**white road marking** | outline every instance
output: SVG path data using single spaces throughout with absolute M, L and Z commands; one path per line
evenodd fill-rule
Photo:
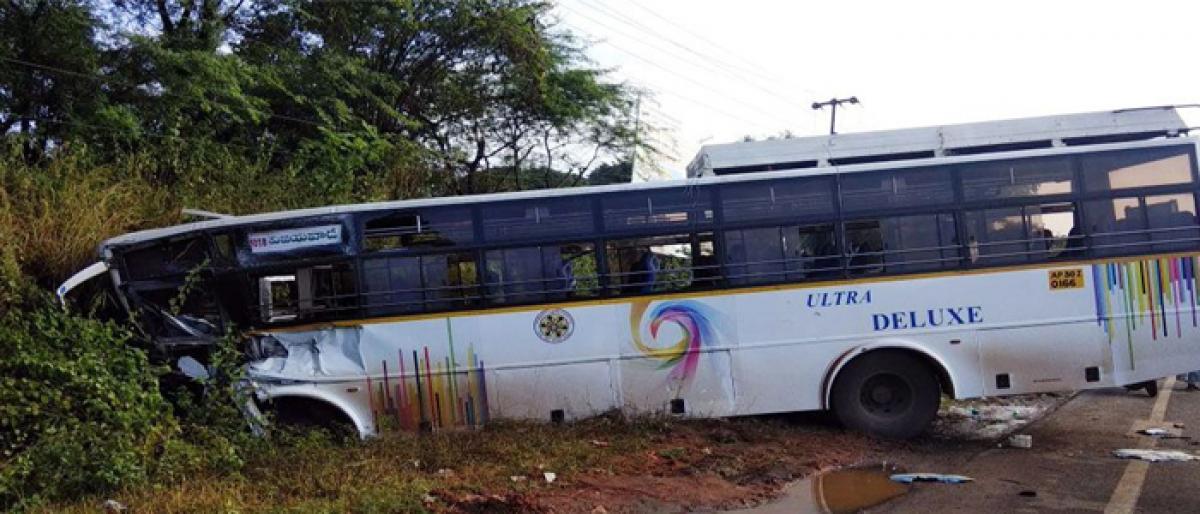
M 1143 487 L 1150 463 L 1142 460 L 1132 460 L 1128 464 L 1105 509 L 1105 514 L 1120 514 L 1133 513 Z M 1149 420 L 1140 420 L 1134 423 L 1134 431 L 1140 425 L 1148 424 L 1153 425 L 1161 424 L 1165 420 L 1166 409 L 1176 381 L 1173 376 L 1166 378 L 1152 409 Z M 1147 449 L 1155 447 L 1157 443 L 1157 439 L 1147 437 L 1140 446 Z

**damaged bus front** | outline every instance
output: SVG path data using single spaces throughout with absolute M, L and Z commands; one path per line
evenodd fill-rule
M 246 374 L 259 402 L 283 397 L 308 409 L 350 421 L 364 435 L 374 432 L 374 421 L 360 415 L 370 409 L 354 402 L 367 393 L 362 379 L 370 373 L 360 356 L 356 356 L 357 344 L 323 329 L 304 330 L 304 326 L 328 325 L 355 310 L 359 286 L 352 262 L 355 258 L 355 218 L 349 212 L 295 216 L 256 216 L 213 220 L 130 234 L 107 241 L 100 246 L 101 261 L 76 274 L 56 291 L 64 305 L 71 290 L 85 282 L 105 275 L 140 334 L 153 344 L 155 357 L 169 361 L 175 369 L 194 378 L 205 373 L 202 365 L 214 345 L 224 336 L 238 337 L 251 361 Z M 276 333 L 275 328 L 292 327 L 288 332 Z

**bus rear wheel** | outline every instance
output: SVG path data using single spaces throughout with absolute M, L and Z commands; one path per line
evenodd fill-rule
M 881 350 L 869 352 L 851 361 L 836 377 L 831 396 L 832 405 L 838 419 L 848 428 L 887 438 L 902 439 L 910 438 L 922 433 L 936 415 L 940 400 L 940 387 L 934 372 L 927 363 L 912 354 L 894 351 Z

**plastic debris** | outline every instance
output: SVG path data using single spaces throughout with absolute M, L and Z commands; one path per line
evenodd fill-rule
M 933 482 L 951 484 L 959 484 L 973 481 L 972 478 L 960 475 L 952 475 L 932 473 L 908 473 L 904 474 L 894 474 L 889 477 L 893 481 L 902 483 Z
M 1136 432 L 1139 434 L 1153 436 L 1164 436 L 1169 435 L 1170 432 L 1166 429 L 1162 428 L 1149 428 L 1145 429 L 1139 430 Z
M 605 447 L 609 447 L 610 443 L 600 440 L 592 440 L 591 443 L 593 446 L 601 448 Z
M 556 480 L 557 476 L 556 473 L 552 472 L 544 472 L 543 474 L 544 478 L 547 483 L 552 483 Z
M 112 513 L 118 513 L 126 511 L 127 507 L 123 504 L 117 501 L 112 499 L 107 499 L 102 505 L 103 509 L 107 512 Z
M 512 482 L 521 482 L 527 480 L 527 477 L 522 475 L 514 475 L 509 477 Z
M 1138 459 L 1152 462 L 1175 461 L 1185 461 L 1200 460 L 1200 457 L 1180 451 L 1174 450 L 1158 450 L 1136 449 L 1118 449 L 1113 452 L 1115 457 L 1125 459 Z

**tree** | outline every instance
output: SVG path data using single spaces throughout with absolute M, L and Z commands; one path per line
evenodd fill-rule
M 0 73 L 0 120 L 11 126 L 40 112 L 73 130 L 51 132 L 32 122 L 20 128 L 52 142 L 86 142 L 97 155 L 119 156 L 141 151 L 154 153 L 156 182 L 206 184 L 205 176 L 180 177 L 183 170 L 252 160 L 281 177 L 296 177 L 311 184 L 315 195 L 307 204 L 431 195 L 485 192 L 500 188 L 579 184 L 600 163 L 654 149 L 637 135 L 632 88 L 606 80 L 606 72 L 587 63 L 582 47 L 568 34 L 546 23 L 550 4 L 535 0 L 397 0 L 377 2 L 206 0 L 51 0 L 5 4 L 0 56 L 25 54 L 33 65 Z M 28 43 L 20 35 L 34 29 L 49 33 L 44 42 Z
M 588 181 L 590 185 L 622 184 L 631 182 L 632 178 L 632 163 L 627 161 L 600 165 L 588 175 Z
M 541 23 L 550 5 L 522 0 L 429 1 L 376 3 L 293 1 L 260 17 L 250 24 L 236 53 L 251 62 L 270 66 L 280 88 L 270 93 L 273 111 L 290 109 L 290 115 L 312 117 L 334 125 L 339 130 L 356 130 L 367 125 L 387 141 L 414 141 L 426 149 L 457 192 L 471 193 L 489 190 L 477 179 L 482 171 L 502 166 L 511 171 L 516 187 L 521 188 L 522 169 L 536 168 L 584 175 L 604 155 L 633 144 L 632 95 L 626 86 L 603 82 L 603 71 L 588 68 L 572 38 Z
M 94 39 L 98 23 L 84 3 L 77 0 L 11 0 L 0 3 L 0 135 L 16 131 L 27 139 L 28 150 L 32 152 L 44 147 L 51 140 L 64 137 L 78 128 L 69 121 L 89 117 L 103 102 L 104 90 L 92 81 L 56 71 L 50 67 L 69 70 L 85 77 L 99 72 L 100 53 Z

